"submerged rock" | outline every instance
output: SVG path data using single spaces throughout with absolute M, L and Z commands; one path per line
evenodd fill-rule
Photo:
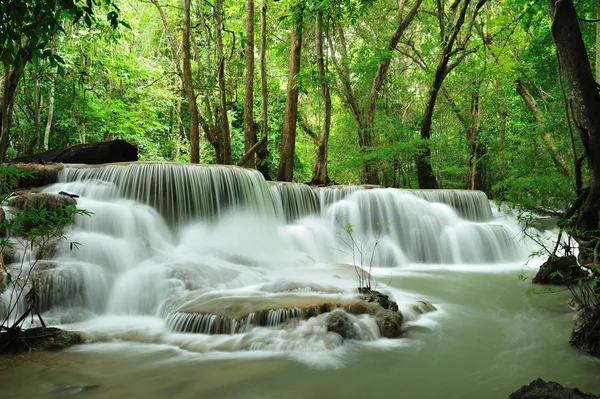
M 330 313 L 326 319 L 327 325 L 327 330 L 339 334 L 342 338 L 347 339 L 360 339 L 360 334 L 353 322 L 350 319 L 347 313 L 340 309 L 337 309 Z
M 417 304 L 413 305 L 412 308 L 415 312 L 421 315 L 427 313 L 435 311 L 437 311 L 437 308 L 429 302 L 425 300 L 421 299 L 419 299 Z
M 579 279 L 584 278 L 588 276 L 588 272 L 583 269 L 578 265 L 576 257 L 571 255 L 572 256 L 554 257 L 550 257 L 540 268 L 538 272 L 532 281 L 537 284 L 569 285 L 576 284 Z
M 403 318 L 401 313 L 387 309 L 380 309 L 375 315 L 377 324 L 380 330 L 382 336 L 386 338 L 399 338 L 402 334 L 402 326 Z
M 523 386 L 509 396 L 509 399 L 593 399 L 600 398 L 599 395 L 589 393 L 585 393 L 576 388 L 566 388 L 555 382 L 547 382 L 541 379 L 537 379 L 529 384 Z

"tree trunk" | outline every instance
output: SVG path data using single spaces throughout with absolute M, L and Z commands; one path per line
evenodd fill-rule
M 300 73 L 302 37 L 302 16 L 291 25 L 290 42 L 290 47 L 289 70 L 287 87 L 286 108 L 285 106 L 280 157 L 280 162 L 278 171 L 277 180 L 291 182 L 293 177 L 295 147 L 296 129 L 298 110 L 298 102 L 299 92 L 295 78 Z
M 215 25 L 215 37 L 218 61 L 218 82 L 220 98 L 219 123 L 219 134 L 221 146 L 220 150 L 217 154 L 217 163 L 228 165 L 232 163 L 231 146 L 231 141 L 227 111 L 225 77 L 225 60 L 223 48 L 222 31 L 222 19 L 223 7 L 222 0 L 215 0 L 213 10 Z
M 190 32 L 191 28 L 190 13 L 190 0 L 183 0 L 184 9 L 183 18 L 182 45 L 181 45 L 183 60 L 183 84 L 187 97 L 190 116 L 190 163 L 200 163 L 199 144 L 199 114 L 196 99 L 191 68 L 190 41 Z
M 472 92 L 471 119 L 471 126 L 468 127 L 467 132 L 467 139 L 469 143 L 469 148 L 470 152 L 469 159 L 469 170 L 467 178 L 467 189 L 472 190 L 484 190 L 484 186 L 483 181 L 484 173 L 480 157 L 485 153 L 485 149 L 480 142 L 478 134 L 480 125 L 481 115 L 481 110 L 479 98 L 479 91 Z
M 253 92 L 254 88 L 254 0 L 246 0 L 246 41 L 245 56 L 246 60 L 245 83 L 244 106 L 244 146 L 246 154 L 257 142 L 253 116 L 254 94 Z M 256 163 L 254 154 L 245 162 L 244 166 L 252 168 Z
M 51 84 L 49 96 L 48 113 L 47 119 L 44 131 L 43 150 L 48 150 L 49 146 L 49 138 L 53 120 L 55 96 L 56 76 L 54 76 Z
M 31 154 L 39 151 L 39 144 L 41 140 L 41 112 L 42 102 L 40 94 L 39 81 L 39 71 L 37 67 L 34 67 L 32 72 L 33 90 L 33 105 L 34 127 L 34 136 L 29 145 L 27 149 L 27 153 Z
M 256 167 L 263 175 L 266 180 L 271 180 L 267 159 L 269 154 L 268 151 L 268 104 L 267 81 L 266 53 L 267 49 L 267 31 L 266 27 L 267 23 L 267 0 L 261 0 L 261 19 L 260 23 L 261 39 L 260 62 L 261 86 L 261 141 L 264 137 L 264 143 L 258 150 L 256 154 Z
M 447 64 L 447 60 L 444 61 L 446 55 L 442 54 L 435 73 L 433 85 L 430 90 L 428 100 L 422 121 L 420 131 L 420 137 L 425 140 L 429 140 L 431 136 L 432 119 L 436 101 L 445 76 L 443 76 Z M 424 189 L 436 189 L 439 187 L 430 162 L 431 152 L 429 145 L 427 143 L 421 153 L 416 158 L 416 164 L 419 188 Z
M 7 149 L 8 150 L 10 130 L 15 100 L 16 89 L 22 76 L 22 72 L 16 69 L 12 69 L 8 66 L 6 66 L 4 76 L 4 84 L 0 106 L 0 161 L 6 160 Z
M 596 0 L 596 18 L 597 22 L 595 23 L 596 27 L 596 63 L 595 67 L 596 77 L 596 81 L 600 83 L 600 21 L 600 7 L 600 0 Z
M 560 173 L 567 177 L 570 175 L 570 169 L 564 156 L 559 155 L 559 149 L 551 135 L 547 132 L 545 132 L 545 128 L 543 122 L 543 115 L 537 104 L 535 99 L 525 86 L 521 80 L 516 80 L 516 89 L 519 94 L 538 125 L 538 128 L 542 134 L 542 138 L 546 146 L 547 151 L 551 157 L 554 164 Z
M 576 118 L 575 122 L 584 146 L 588 169 L 589 179 L 589 193 L 583 202 L 575 225 L 576 229 L 574 235 L 588 242 L 584 245 L 580 240 L 580 260 L 582 264 L 597 263 L 598 258 L 597 231 L 599 224 L 600 198 L 600 111 L 600 96 L 593 76 L 591 67 L 578 23 L 576 11 L 571 0 L 548 0 L 552 21 L 552 33 L 562 64 L 573 101 Z M 593 252 L 593 257 L 588 254 Z
M 312 173 L 312 178 L 310 184 L 319 185 L 324 185 L 330 183 L 327 170 L 327 158 L 328 142 L 330 133 L 332 110 L 332 106 L 329 85 L 327 81 L 323 47 L 323 15 L 320 10 L 316 18 L 315 29 L 315 46 L 317 57 L 317 66 L 324 103 L 325 111 L 322 134 L 319 139 L 315 162 Z

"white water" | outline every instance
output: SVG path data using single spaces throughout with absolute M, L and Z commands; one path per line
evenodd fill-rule
M 91 217 L 81 216 L 69 231 L 57 257 L 40 272 L 46 321 L 81 331 L 95 344 L 88 347 L 111 352 L 118 342 L 128 342 L 124 347 L 133 357 L 139 344 L 149 344 L 154 348 L 177 348 L 185 353 L 202 353 L 205 359 L 243 358 L 255 354 L 264 357 L 284 355 L 315 367 L 339 367 L 347 362 L 356 345 L 327 330 L 326 315 L 288 323 L 295 314 L 290 305 L 269 315 L 267 326 L 235 327 L 236 334 L 195 334 L 175 332 L 177 323 L 201 323 L 192 330 L 216 332 L 210 325 L 218 316 L 209 315 L 194 319 L 177 312 L 190 303 L 204 303 L 215 300 L 248 302 L 317 296 L 333 301 L 356 299 L 357 278 L 353 264 L 373 269 L 374 287 L 389 292 L 399 304 L 411 336 L 397 340 L 382 339 L 372 316 L 350 316 L 366 352 L 410 347 L 428 344 L 417 337 L 419 328 L 437 331 L 457 309 L 442 292 L 428 290 L 423 283 L 451 273 L 516 275 L 522 268 L 530 249 L 520 240 L 519 227 L 510 218 L 492 219 L 488 201 L 481 201 L 481 193 L 440 191 L 437 195 L 390 189 L 334 188 L 313 190 L 304 185 L 276 184 L 269 187 L 255 171 L 226 167 L 208 167 L 162 164 L 137 164 L 90 168 L 68 167 L 62 172 L 61 182 L 46 189 L 50 192 L 64 191 L 79 194 L 78 206 L 94 213 Z M 439 310 L 421 317 L 413 308 L 420 298 L 431 301 Z M 415 275 L 419 283 L 412 287 L 396 282 L 399 275 L 408 281 Z M 446 289 L 467 290 L 455 281 Z M 71 240 L 81 245 L 71 250 Z

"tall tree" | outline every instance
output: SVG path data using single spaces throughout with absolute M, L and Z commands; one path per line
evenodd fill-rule
M 183 0 L 183 19 L 182 42 L 181 46 L 183 58 L 183 74 L 182 79 L 187 97 L 190 116 L 190 163 L 200 163 L 199 142 L 200 133 L 199 130 L 199 115 L 191 68 L 191 56 L 190 43 L 191 19 L 190 14 L 191 4 L 190 0 Z M 180 63 L 176 61 L 178 65 Z
M 431 150 L 428 141 L 431 136 L 433 114 L 438 95 L 444 81 L 448 74 L 461 63 L 466 56 L 475 50 L 467 48 L 478 12 L 487 0 L 479 0 L 469 14 L 471 0 L 457 0 L 451 3 L 449 11 L 446 7 L 444 0 L 436 0 L 437 15 L 440 39 L 440 52 L 432 83 L 429 90 L 428 99 L 421 124 L 420 135 L 424 142 L 424 146 L 415 160 L 420 188 L 429 189 L 438 188 L 438 183 L 433 171 L 430 160 Z M 466 28 L 462 28 L 466 21 Z
M 256 162 L 256 167 L 263 175 L 265 179 L 270 180 L 270 175 L 267 162 L 268 152 L 268 103 L 267 80 L 267 67 L 266 63 L 267 45 L 267 0 L 261 0 L 260 13 L 260 33 L 261 37 L 260 60 L 261 92 L 261 141 L 265 141 L 264 142 L 257 151 Z
M 331 126 L 332 108 L 331 96 L 326 74 L 325 56 L 323 49 L 323 10 L 318 10 L 315 23 L 315 48 L 317 57 L 317 67 L 324 104 L 324 118 L 322 130 L 319 140 L 315 162 L 312 173 L 311 184 L 320 185 L 329 184 L 330 180 L 327 172 L 328 144 Z
M 397 47 L 404 33 L 416 15 L 423 0 L 416 0 L 405 15 L 406 0 L 400 0 L 397 9 L 397 26 L 389 41 L 387 46 L 378 64 L 376 73 L 366 99 L 362 102 L 356 94 L 352 82 L 352 77 L 348 67 L 350 58 L 347 41 L 344 29 L 340 23 L 336 24 L 336 28 L 339 44 L 338 48 L 334 46 L 331 36 L 327 37 L 330 48 L 340 56 L 339 61 L 336 56 L 332 57 L 335 68 L 341 78 L 343 97 L 357 125 L 359 145 L 365 158 L 363 162 L 363 173 L 362 180 L 369 184 L 379 184 L 379 179 L 376 166 L 370 161 L 366 159 L 375 144 L 376 133 L 374 127 L 377 102 L 389 71 L 394 51 Z M 362 107 L 361 102 L 367 105 Z
M 573 234 L 579 243 L 579 250 L 580 261 L 583 265 L 600 263 L 600 237 L 598 233 L 600 226 L 600 114 L 600 97 L 580 30 L 575 8 L 571 0 L 548 0 L 552 22 L 551 30 L 571 94 L 578 132 L 584 147 L 584 155 L 587 161 L 589 188 L 581 192 L 580 196 L 566 215 L 567 220 L 576 215 Z
M 290 31 L 290 51 L 286 102 L 282 132 L 280 159 L 277 180 L 282 181 L 292 181 L 294 168 L 294 161 L 296 133 L 298 110 L 298 104 L 299 90 L 296 81 L 296 77 L 300 73 L 302 42 L 303 16 L 302 3 L 296 5 L 296 11 L 291 18 L 293 19 Z
M 222 0 L 216 0 L 213 9 L 213 14 L 215 25 L 215 38 L 218 62 L 217 69 L 219 93 L 219 135 L 221 144 L 217 156 L 217 163 L 228 165 L 232 163 L 231 144 L 231 137 L 227 112 L 227 108 L 225 76 L 225 58 L 224 54 L 222 33 L 223 29 L 223 22 L 222 18 L 223 12 L 223 4 Z
M 254 126 L 253 110 L 254 102 L 254 0 L 246 0 L 246 30 L 245 59 L 246 63 L 245 68 L 244 114 L 244 145 L 245 153 L 248 153 L 252 147 L 256 144 L 256 134 Z M 244 166 L 250 167 L 254 167 L 256 163 L 254 154 L 247 161 Z

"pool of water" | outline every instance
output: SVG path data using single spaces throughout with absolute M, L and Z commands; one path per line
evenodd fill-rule
M 426 315 L 409 325 L 403 338 L 395 340 L 382 339 L 372 342 L 348 342 L 332 351 L 211 352 L 197 353 L 166 343 L 126 341 L 121 340 L 80 345 L 62 352 L 37 354 L 33 357 L 0 361 L 0 379 L 2 398 L 62 398 L 66 397 L 109 398 L 368 398 L 505 398 L 519 387 L 538 377 L 592 392 L 600 392 L 600 361 L 586 356 L 568 344 L 573 315 L 566 305 L 568 292 L 549 294 L 526 294 L 533 285 L 519 279 L 520 265 L 495 265 L 472 267 L 417 265 L 396 269 L 382 269 L 375 271 L 381 281 L 390 280 L 391 287 L 429 299 L 440 310 Z

